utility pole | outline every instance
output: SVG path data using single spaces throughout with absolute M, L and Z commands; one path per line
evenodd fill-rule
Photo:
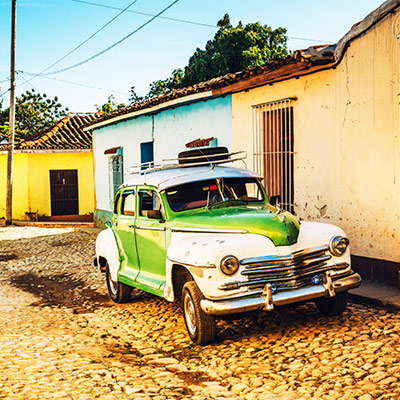
M 9 120 L 8 150 L 7 169 L 7 187 L 6 210 L 6 225 L 10 225 L 12 222 L 12 195 L 13 173 L 14 140 L 15 138 L 15 64 L 16 42 L 16 4 L 17 0 L 12 0 L 12 12 L 11 45 L 11 57 L 10 80 L 10 97 Z

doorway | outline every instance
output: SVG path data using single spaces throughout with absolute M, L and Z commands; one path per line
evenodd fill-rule
M 79 215 L 78 190 L 78 170 L 50 170 L 51 213 L 52 216 L 63 215 Z

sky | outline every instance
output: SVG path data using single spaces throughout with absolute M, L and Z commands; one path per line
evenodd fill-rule
M 147 94 L 151 82 L 169 77 L 174 69 L 185 67 L 197 47 L 203 49 L 207 41 L 213 38 L 218 29 L 216 23 L 228 12 L 232 24 L 256 22 L 275 28 L 282 27 L 287 29 L 289 50 L 304 49 L 312 45 L 335 43 L 356 23 L 382 4 L 383 0 L 288 0 L 284 1 L 258 0 L 17 0 L 17 43 L 16 48 L 17 96 L 25 91 L 34 89 L 52 98 L 57 96 L 62 105 L 72 112 L 94 112 L 112 93 L 118 102 L 128 104 L 129 90 L 133 85 L 139 95 Z M 9 105 L 9 95 L 11 23 L 11 0 L 0 0 L 0 97 L 3 101 L 3 109 Z M 35 74 L 55 72 L 82 62 L 118 43 L 114 47 L 89 61 L 68 70 L 45 76 Z M 158 18 L 153 17 L 166 9 Z

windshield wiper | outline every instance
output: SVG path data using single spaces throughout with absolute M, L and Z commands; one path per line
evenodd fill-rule
M 209 209 L 213 208 L 226 207 L 238 205 L 242 205 L 247 204 L 247 201 L 240 199 L 229 199 L 225 200 L 222 200 L 208 205 L 207 208 Z

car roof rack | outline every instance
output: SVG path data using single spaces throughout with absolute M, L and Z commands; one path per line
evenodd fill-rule
M 193 156 L 189 154 L 181 157 L 148 162 L 128 167 L 126 174 L 137 174 L 144 175 L 148 173 L 164 170 L 183 168 L 203 166 L 209 166 L 213 167 L 220 164 L 230 163 L 236 161 L 242 161 L 246 164 L 244 160 L 247 156 L 246 151 L 240 151 L 236 152 L 201 155 L 197 153 Z

